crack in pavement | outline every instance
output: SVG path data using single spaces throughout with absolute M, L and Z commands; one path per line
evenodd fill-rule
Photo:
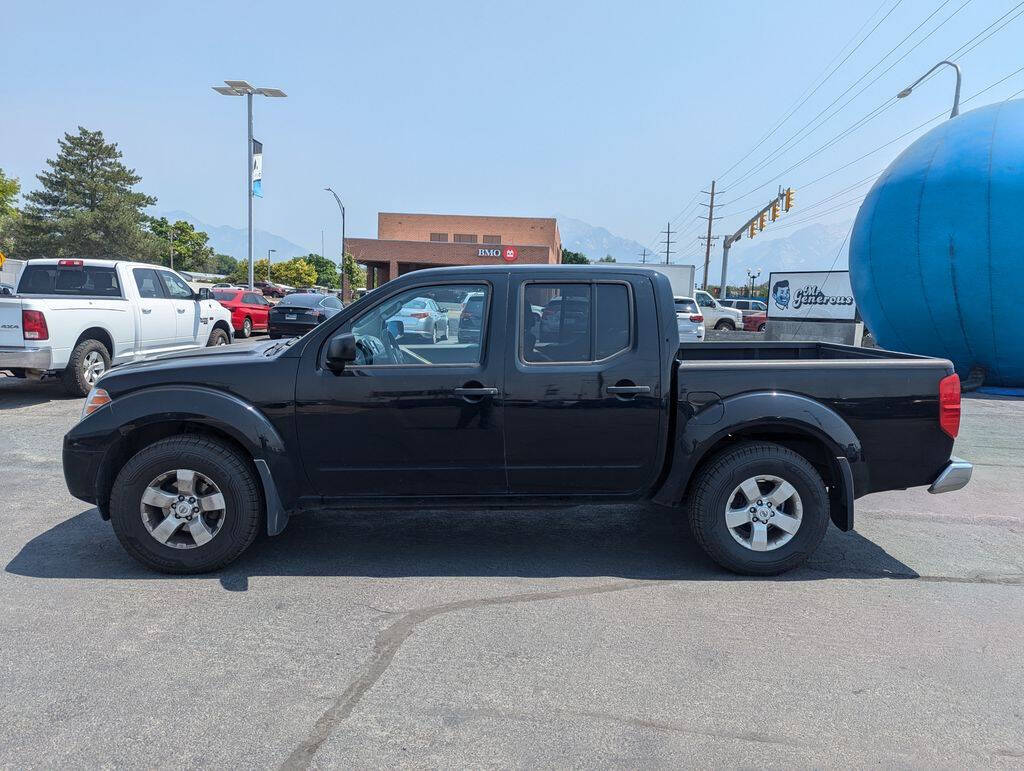
M 408 611 L 376 635 L 373 654 L 359 675 L 317 720 L 308 737 L 295 748 L 281 765 L 281 769 L 304 769 L 309 767 L 315 754 L 331 734 L 336 726 L 348 718 L 364 695 L 375 685 L 390 665 L 402 644 L 409 638 L 417 626 L 440 615 L 452 612 L 491 606 L 588 596 L 654 586 L 664 586 L 672 582 L 658 581 L 624 581 L 583 588 L 544 592 L 537 592 L 455 601 Z

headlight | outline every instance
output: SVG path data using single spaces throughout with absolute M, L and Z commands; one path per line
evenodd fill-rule
M 81 413 L 80 420 L 91 414 L 105 405 L 111 402 L 111 398 L 105 390 L 101 388 L 94 387 L 87 396 Z

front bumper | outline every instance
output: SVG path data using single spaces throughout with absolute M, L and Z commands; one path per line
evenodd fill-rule
M 965 487 L 971 479 L 973 468 L 971 463 L 956 457 L 952 457 L 928 489 L 929 493 L 936 494 L 954 491 Z
M 52 365 L 51 349 L 47 348 L 12 347 L 0 347 L 0 370 L 4 369 L 19 368 L 41 370 L 50 370 Z

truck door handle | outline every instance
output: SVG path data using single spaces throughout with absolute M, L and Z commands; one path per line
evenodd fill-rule
M 458 387 L 454 389 L 454 394 L 461 397 L 474 397 L 497 396 L 499 391 L 496 387 Z
M 651 392 L 651 387 L 646 385 L 631 385 L 627 386 L 608 386 L 606 389 L 608 393 L 616 395 L 626 395 L 645 394 Z
M 152 309 L 150 308 L 142 308 L 141 310 L 143 314 L 150 314 L 152 313 Z
M 180 314 L 182 314 L 186 312 L 185 309 L 181 308 L 178 308 L 177 311 Z

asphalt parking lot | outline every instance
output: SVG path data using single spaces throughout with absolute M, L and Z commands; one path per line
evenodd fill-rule
M 282 536 L 261 541 L 221 575 L 175 579 L 146 572 L 126 555 L 95 509 L 68 496 L 60 467 L 60 437 L 77 420 L 82 400 L 63 397 L 59 385 L 0 378 L 0 514 L 5 536 L 0 544 L 0 767 L 392 766 L 432 767 L 737 766 L 874 766 L 1011 767 L 1024 765 L 1024 519 L 1023 400 L 968 397 L 956 453 L 976 463 L 974 482 L 962 491 L 934 497 L 921 490 L 871 496 L 858 502 L 856 533 L 832 530 L 810 565 L 775 580 L 737 578 L 705 559 L 674 512 L 633 506 L 544 511 L 331 513 L 293 520 Z

